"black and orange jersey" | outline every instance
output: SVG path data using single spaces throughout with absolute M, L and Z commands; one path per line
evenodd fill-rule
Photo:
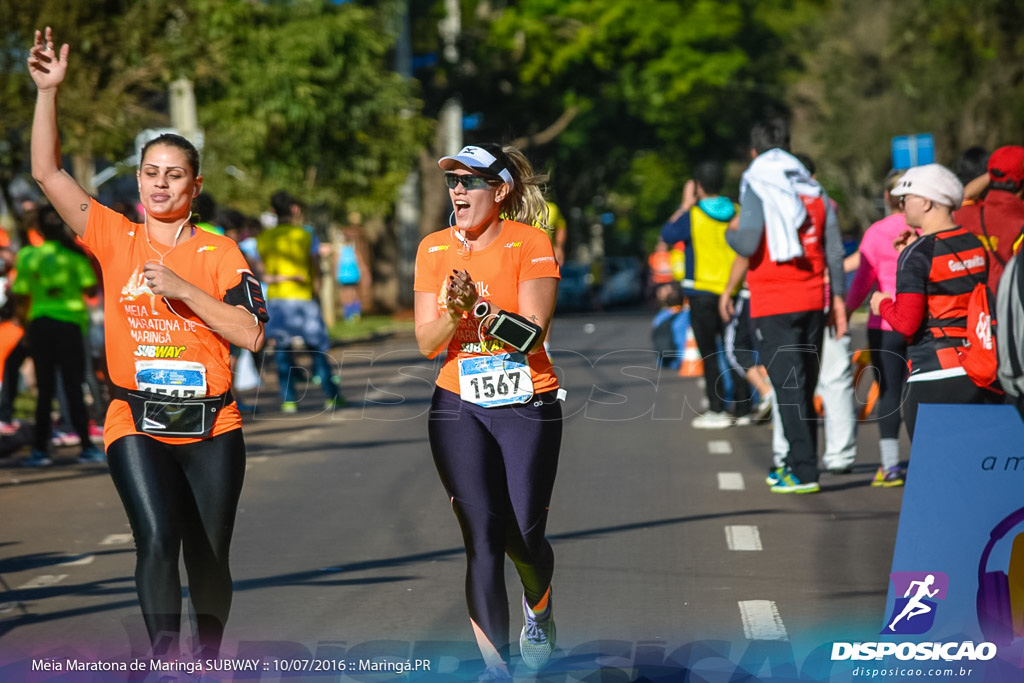
M 925 315 L 917 331 L 912 335 L 908 349 L 911 377 L 925 373 L 963 374 L 955 348 L 964 344 L 968 302 L 976 284 L 986 281 L 988 269 L 984 246 L 978 238 L 962 227 L 920 237 L 903 251 L 898 261 L 897 294 L 920 294 L 926 297 Z

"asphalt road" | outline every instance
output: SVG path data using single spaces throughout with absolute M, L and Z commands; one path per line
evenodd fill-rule
M 564 441 L 548 531 L 556 553 L 555 599 L 559 650 L 538 680 L 682 680 L 685 667 L 696 680 L 729 680 L 738 670 L 756 680 L 813 671 L 823 645 L 840 638 L 859 639 L 881 628 L 902 491 L 868 486 L 878 464 L 877 427 L 862 424 L 854 474 L 822 476 L 822 494 L 772 495 L 763 481 L 771 460 L 768 425 L 701 431 L 689 427 L 702 395 L 698 380 L 658 368 L 650 344 L 649 311 L 557 317 L 549 346 L 567 393 Z M 312 385 L 295 416 L 277 413 L 270 367 L 255 413 L 246 417 L 248 465 L 231 557 L 236 589 L 224 654 L 235 669 L 258 660 L 256 671 L 205 672 L 213 680 L 396 680 L 395 671 L 424 660 L 409 680 L 464 680 L 479 673 L 480 664 L 464 603 L 462 539 L 434 469 L 426 439 L 426 416 L 435 368 L 418 356 L 411 338 L 334 348 L 349 406 L 332 413 L 321 412 L 322 394 Z M 134 560 L 130 530 L 104 465 L 76 465 L 73 448 L 57 456 L 56 466 L 40 471 L 19 468 L 23 452 L 0 460 L 0 680 L 80 680 L 30 669 L 46 658 L 90 662 L 130 661 L 146 651 L 133 582 Z M 517 581 L 508 563 L 513 635 L 519 630 Z M 389 673 L 358 672 L 359 660 L 395 663 Z M 129 673 L 100 674 L 95 680 L 123 680 Z M 516 655 L 514 671 L 526 673 Z

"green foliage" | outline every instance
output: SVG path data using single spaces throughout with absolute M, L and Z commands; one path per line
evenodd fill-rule
M 208 188 L 221 201 L 252 212 L 264 208 L 272 191 L 284 186 L 311 203 L 322 203 L 338 211 L 349 209 L 384 214 L 412 163 L 427 131 L 412 84 L 394 73 L 391 54 L 399 4 L 392 1 L 363 6 L 308 0 L 285 2 L 244 2 L 240 0 L 154 0 L 91 2 L 0 0 L 5 26 L 0 71 L 0 93 L 7 104 L 0 113 L 0 140 L 10 140 L 9 168 L 23 165 L 35 92 L 24 66 L 34 27 L 53 26 L 57 41 L 71 43 L 71 67 L 60 97 L 61 128 L 65 153 L 119 160 L 129 155 L 135 135 L 143 128 L 168 125 L 166 87 L 182 76 L 194 80 L 200 123 L 205 132 L 204 167 Z
M 59 41 L 72 44 L 72 66 L 61 96 L 61 125 L 66 153 L 115 161 L 127 156 L 139 129 L 168 125 L 166 87 L 181 76 L 193 80 L 206 144 L 204 155 L 207 188 L 221 201 L 252 213 L 265 207 L 270 192 L 285 186 L 311 204 L 372 215 L 388 214 L 397 189 L 425 147 L 443 101 L 457 96 L 468 114 L 482 114 L 483 127 L 466 134 L 467 142 L 520 140 L 535 165 L 552 173 L 550 192 L 569 219 L 572 242 L 590 238 L 590 226 L 610 211 L 609 246 L 639 251 L 676 204 L 691 167 L 706 157 L 732 162 L 732 184 L 746 163 L 746 137 L 752 121 L 770 113 L 792 114 L 795 150 L 813 155 L 822 181 L 840 201 L 844 228 L 862 228 L 878 217 L 876 197 L 889 162 L 890 137 L 928 131 L 936 136 L 939 161 L 952 166 L 961 150 L 978 143 L 989 148 L 1020 141 L 1024 102 L 1024 7 L 1019 0 L 639 0 L 463 0 L 458 62 L 447 63 L 437 23 L 445 17 L 445 2 L 286 0 L 108 0 L 102 3 L 61 0 L 0 0 L 0 184 L 25 167 L 34 94 L 24 63 L 33 28 L 51 24 Z M 414 83 L 394 73 L 393 52 L 402 12 L 411 10 L 413 52 L 437 54 L 437 65 L 418 69 Z
M 484 111 L 485 126 L 473 139 L 510 139 L 537 132 L 571 107 L 580 110 L 565 131 L 546 147 L 527 150 L 535 162 L 552 167 L 555 196 L 565 205 L 580 208 L 584 216 L 611 210 L 616 214 L 616 241 L 635 251 L 642 248 L 644 231 L 662 222 L 676 204 L 690 168 L 704 158 L 731 159 L 741 154 L 751 122 L 768 112 L 784 109 L 785 80 L 798 62 L 779 31 L 790 31 L 813 17 L 807 9 L 820 3 L 689 0 L 645 0 L 628 4 L 614 0 L 521 0 L 488 18 L 484 26 L 469 27 L 465 46 L 474 76 L 472 87 L 461 92 L 468 111 Z
M 162 77 L 166 70 L 167 33 L 185 18 L 167 0 L 147 0 L 139 2 L 72 3 L 55 0 L 1 0 L 0 15 L 4 17 L 3 54 L 0 63 L 0 93 L 5 103 L 0 116 L 0 136 L 21 148 L 10 161 L 21 164 L 27 156 L 28 131 L 35 99 L 35 90 L 24 64 L 32 43 L 34 30 L 52 26 L 57 44 L 69 43 L 71 48 L 69 73 L 61 92 L 62 131 L 65 153 L 120 159 L 138 129 L 160 122 L 162 117 L 148 105 L 164 84 Z
M 881 183 L 890 165 L 890 141 L 893 136 L 929 132 L 936 137 L 937 161 L 953 167 L 961 151 L 977 143 L 991 150 L 1002 144 L 1020 144 L 1020 121 L 1024 113 L 1024 43 L 1019 28 L 1024 22 L 1024 6 L 1011 0 L 985 0 L 968 4 L 951 1 L 842 0 L 834 2 L 812 32 L 802 34 L 806 71 L 790 88 L 790 99 L 802 125 L 794 132 L 795 146 L 817 157 L 820 176 L 840 200 L 843 228 L 861 230 L 880 217 Z
M 201 121 L 206 131 L 207 159 L 218 180 L 210 189 L 220 201 L 234 203 L 251 211 L 265 206 L 271 192 L 284 186 L 310 202 L 372 214 L 386 212 L 414 159 L 426 131 L 409 83 L 391 70 L 390 53 L 393 37 L 394 13 L 350 5 L 337 6 L 316 2 L 298 2 L 287 5 L 248 5 L 243 29 L 224 33 L 226 61 L 222 71 L 197 84 Z M 220 171 L 229 166 L 235 167 L 231 176 Z

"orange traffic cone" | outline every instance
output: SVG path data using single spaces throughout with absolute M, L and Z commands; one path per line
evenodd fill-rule
M 691 326 L 687 330 L 687 334 L 684 352 L 679 372 L 679 376 L 686 377 L 698 377 L 703 376 L 704 372 L 703 360 L 701 356 Z

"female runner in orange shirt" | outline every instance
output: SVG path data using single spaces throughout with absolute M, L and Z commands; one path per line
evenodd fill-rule
M 229 343 L 255 352 L 262 346 L 266 309 L 257 283 L 233 240 L 198 229 L 191 223 L 192 201 L 202 188 L 198 151 L 178 135 L 162 135 L 143 147 L 137 182 L 146 220 L 139 225 L 93 200 L 62 167 L 57 121 L 57 94 L 68 68 L 69 45 L 56 52 L 50 27 L 36 33 L 27 64 L 38 91 L 31 137 L 32 174 L 55 208 L 101 263 L 104 281 L 106 343 L 113 394 L 106 420 L 104 437 L 110 471 L 132 527 L 136 545 L 136 585 L 154 656 L 177 657 L 181 624 L 181 583 L 178 570 L 179 555 L 183 549 L 198 638 L 197 656 L 217 657 L 232 598 L 229 549 L 245 466 L 245 451 L 239 412 L 230 392 Z
M 554 648 L 556 635 L 551 600 L 553 552 L 544 534 L 556 472 L 562 432 L 561 391 L 542 343 L 554 311 L 559 273 L 548 235 L 529 224 L 547 212 L 539 185 L 545 178 L 535 175 L 527 159 L 514 147 L 481 145 L 465 147 L 457 155 L 440 159 L 454 209 L 455 225 L 424 237 L 417 254 L 415 285 L 415 326 L 419 350 L 430 359 L 446 351 L 432 401 L 429 422 L 429 437 L 435 464 L 463 533 L 467 558 L 466 593 L 471 622 L 487 668 L 480 680 L 509 681 L 509 606 L 504 579 L 504 555 L 512 558 L 522 583 L 524 624 L 519 641 L 522 660 L 532 670 L 543 667 Z M 500 310 L 518 314 L 542 330 L 530 347 L 520 354 L 486 333 Z

